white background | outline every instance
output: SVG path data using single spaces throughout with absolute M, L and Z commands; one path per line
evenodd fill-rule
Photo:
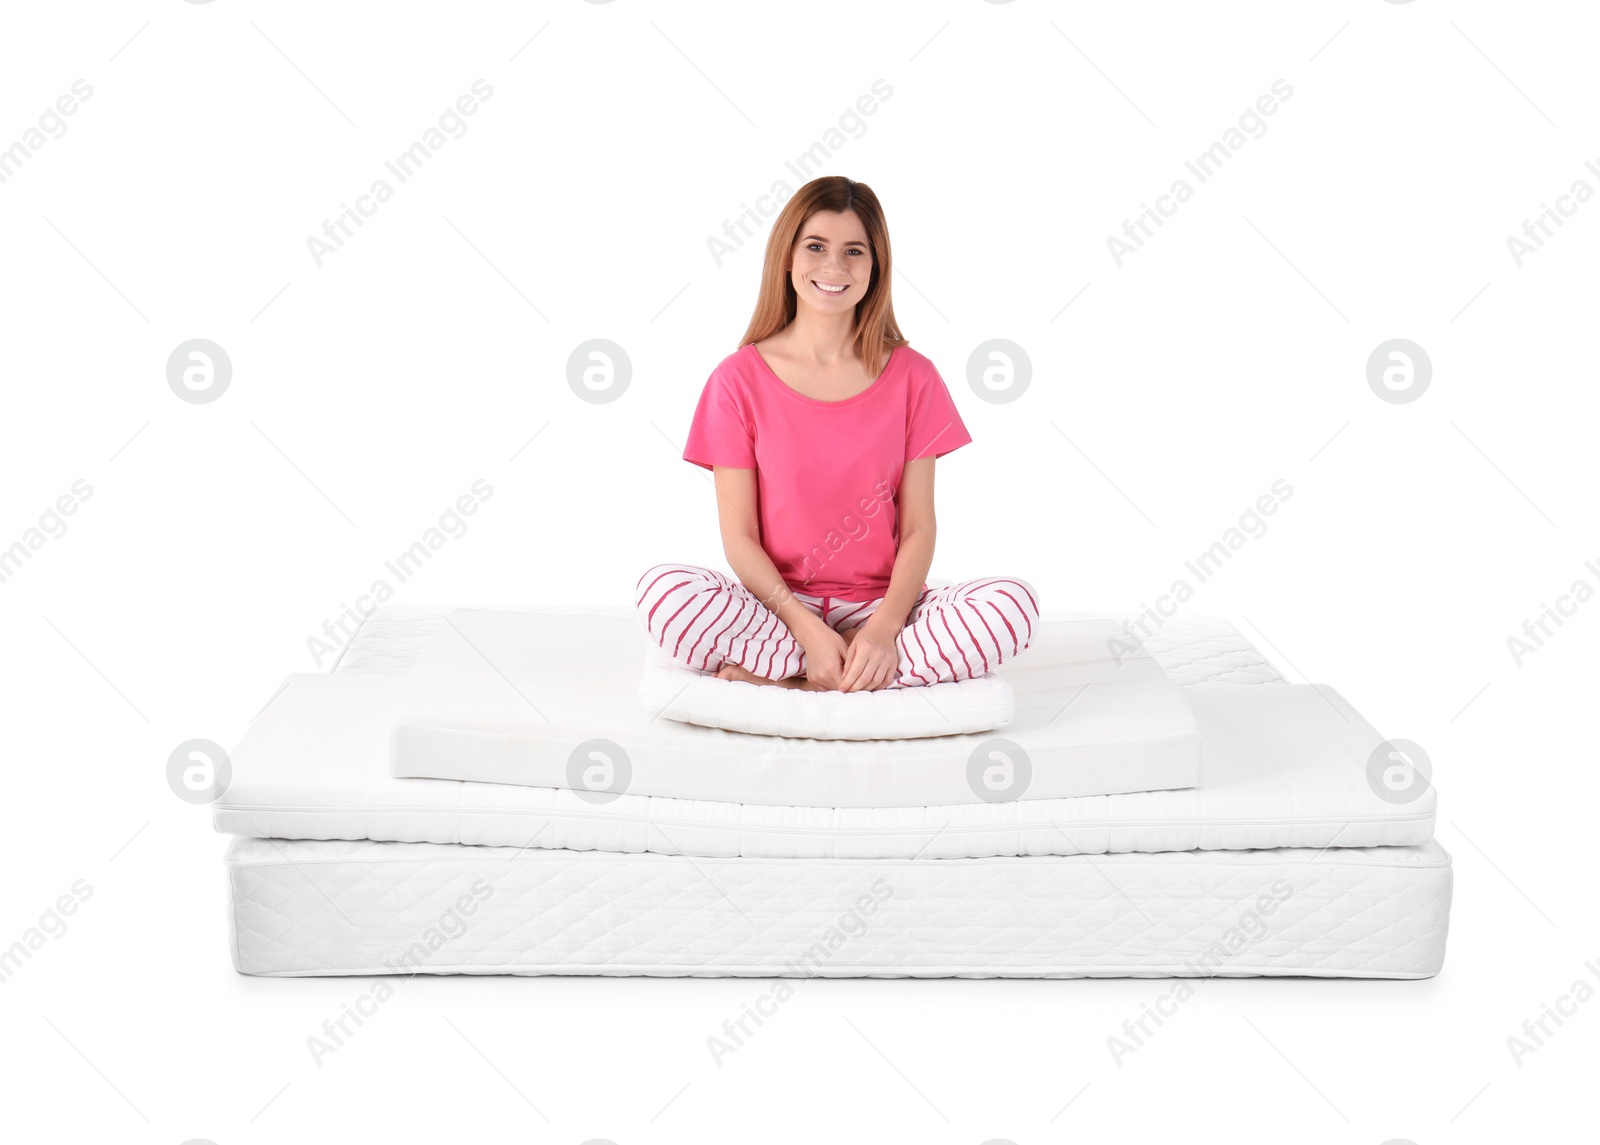
M 1448 1142 L 1559 1139 L 1589 1120 L 1600 1001 L 1589 1002 L 1519 1068 L 1505 1041 L 1600 958 L 1593 878 L 1595 602 L 1518 666 L 1506 641 L 1600 557 L 1593 501 L 1597 204 L 1589 202 L 1518 268 L 1505 241 L 1600 161 L 1599 22 L 1588 4 L 1344 3 L 1117 6 L 974 2 L 314 4 L 137 2 L 8 5 L 0 31 L 0 148 L 14 143 L 80 77 L 94 94 L 0 189 L 3 311 L 0 548 L 17 540 L 79 478 L 94 494 L 0 589 L 8 771 L 0 944 L 10 944 L 79 878 L 94 888 L 69 925 L 0 987 L 5 1138 L 152 1142 L 515 1141 L 1165 1141 Z M 872 185 L 892 226 L 900 325 L 944 376 L 976 441 L 940 463 L 938 577 L 1023 574 L 1051 609 L 1135 609 L 1161 592 L 1279 477 L 1295 494 L 1189 605 L 1231 619 L 1292 679 L 1331 683 L 1386 735 L 1420 742 L 1432 758 L 1458 883 L 1444 972 L 1425 982 L 1214 980 L 1119 1068 L 1105 1040 L 1170 981 L 815 981 L 719 1069 L 704 1042 L 761 984 L 740 980 L 416 979 L 320 1068 L 305 1040 L 371 982 L 240 978 L 228 964 L 220 837 L 164 784 L 167 753 L 194 736 L 231 745 L 288 672 L 316 669 L 307 642 L 480 477 L 495 495 L 398 597 L 454 605 L 620 604 L 649 563 L 721 563 L 710 486 L 677 455 L 700 386 L 749 321 L 766 231 L 717 263 L 706 240 L 775 181 L 881 78 L 894 90 L 822 168 Z M 317 267 L 305 242 L 481 77 L 495 94 L 337 253 Z M 1280 78 L 1294 96 L 1120 269 L 1105 243 Z M 233 362 L 231 387 L 211 405 L 180 402 L 164 378 L 168 354 L 191 337 L 219 342 Z M 594 336 L 625 347 L 634 377 L 619 401 L 586 405 L 565 384 L 567 354 Z M 1426 348 L 1434 378 L 1417 402 L 1382 402 L 1364 377 L 1372 348 L 1400 336 Z M 1000 336 L 1026 348 L 1034 378 L 1018 402 L 987 404 L 966 383 L 971 349 Z

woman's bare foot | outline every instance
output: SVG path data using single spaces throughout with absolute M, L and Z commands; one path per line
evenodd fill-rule
M 729 663 L 717 670 L 715 676 L 720 679 L 803 690 L 823 690 L 820 685 L 815 685 L 803 677 L 796 676 L 779 680 L 758 676 L 736 664 Z

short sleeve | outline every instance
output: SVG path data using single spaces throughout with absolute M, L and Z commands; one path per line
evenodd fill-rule
M 931 456 L 936 458 L 950 452 L 972 440 L 937 369 L 929 361 L 922 369 L 914 372 L 907 421 L 907 435 L 905 459 L 909 461 Z
M 703 467 L 756 468 L 753 429 L 737 374 L 730 367 L 723 365 L 714 370 L 703 389 L 694 414 L 683 455 L 684 459 Z

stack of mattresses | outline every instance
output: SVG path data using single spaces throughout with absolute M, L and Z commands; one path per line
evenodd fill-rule
M 1177 618 L 1136 640 L 1122 617 L 1046 614 L 1032 648 L 999 671 L 1015 697 L 1003 728 L 911 739 L 805 740 L 682 724 L 640 703 L 645 636 L 631 609 L 502 612 L 383 608 L 366 620 L 332 672 L 293 674 L 232 753 L 232 780 L 213 808 L 217 830 L 234 835 L 226 856 L 233 958 L 241 973 L 284 976 L 393 973 L 994 977 L 1278 975 L 1423 978 L 1440 970 L 1451 894 L 1450 857 L 1432 840 L 1437 796 L 1430 783 L 1331 687 L 1289 683 L 1226 622 Z

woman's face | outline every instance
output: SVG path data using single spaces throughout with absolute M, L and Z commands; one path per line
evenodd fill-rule
M 804 223 L 792 252 L 791 282 L 799 303 L 829 315 L 850 311 L 862 301 L 870 284 L 873 262 L 864 227 L 854 211 L 840 213 L 823 211 L 814 214 Z

